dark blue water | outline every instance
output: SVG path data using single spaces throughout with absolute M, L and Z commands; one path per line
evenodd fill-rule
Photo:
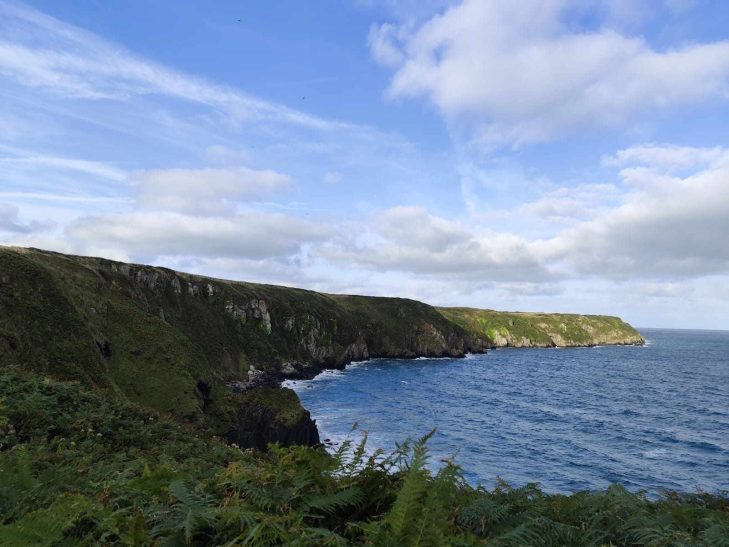
M 433 461 L 454 455 L 470 482 L 491 486 L 499 476 L 516 486 L 532 481 L 540 483 L 547 491 L 562 492 L 599 488 L 618 481 L 633 490 L 644 489 L 655 494 L 663 489 L 718 491 L 729 489 L 729 332 L 643 329 L 648 344 L 643 347 L 607 347 L 564 349 L 502 349 L 464 359 L 375 360 L 350 366 L 344 371 L 326 372 L 313 380 L 291 383 L 318 423 L 322 437 L 341 442 L 355 422 L 370 433 L 370 446 L 390 449 L 409 436 L 420 436 L 435 427 L 439 430 L 430 443 Z

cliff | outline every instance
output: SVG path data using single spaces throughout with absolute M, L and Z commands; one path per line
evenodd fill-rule
M 437 308 L 445 317 L 462 327 L 477 341 L 489 347 L 579 347 L 601 345 L 626 345 L 643 344 L 644 340 L 638 331 L 618 317 L 590 315 L 512 312 L 506 312 L 468 308 Z
M 317 444 L 317 428 L 293 391 L 276 388 L 281 377 L 312 377 L 324 368 L 340 368 L 350 361 L 378 357 L 459 356 L 470 351 L 481 351 L 462 328 L 445 319 L 435 308 L 413 300 L 323 294 L 299 289 L 220 280 L 176 272 L 168 269 L 28 249 L 0 248 L 0 364 L 4 367 L 22 367 L 65 380 L 79 380 L 209 430 L 243 446 L 264 447 L 269 442 Z
M 352 361 L 376 357 L 460 356 L 499 345 L 536 346 L 642 342 L 639 334 L 617 318 L 563 315 L 513 314 L 456 308 L 438 309 L 415 300 L 326 294 L 294 288 L 222 280 L 176 272 L 168 269 L 36 250 L 0 247 L 0 367 L 27 369 L 62 380 L 75 380 L 153 409 L 247 447 L 263 448 L 270 442 L 313 445 L 319 442 L 317 428 L 293 391 L 279 388 L 281 378 L 311 378 L 325 368 L 341 368 Z

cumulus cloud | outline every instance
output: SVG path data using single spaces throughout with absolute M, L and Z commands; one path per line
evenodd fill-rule
M 401 36 L 405 35 L 403 31 L 399 31 L 396 26 L 388 23 L 385 23 L 379 26 L 373 25 L 370 29 L 367 41 L 371 53 L 375 61 L 382 65 L 390 67 L 396 67 L 404 62 L 405 56 L 402 50 L 396 45 Z
M 422 207 L 402 206 L 392 208 L 378 215 L 375 220 L 378 232 L 389 241 L 399 245 L 406 245 L 434 252 L 441 252 L 453 245 L 466 242 L 470 237 L 470 233 L 456 222 L 431 215 Z
M 327 233 L 324 227 L 308 220 L 281 214 L 251 212 L 224 217 L 209 217 L 188 215 L 172 212 L 138 212 L 125 214 L 84 217 L 70 224 L 66 230 L 67 236 L 88 252 L 112 249 L 122 250 L 129 255 L 153 257 L 160 256 L 188 256 L 248 259 L 254 260 L 289 256 L 300 252 L 305 244 L 324 239 Z
M 352 236 L 333 241 L 318 251 L 318 256 L 342 266 L 353 265 L 379 271 L 408 272 L 415 275 L 438 276 L 448 276 L 453 279 L 467 279 L 479 283 L 502 281 L 544 280 L 551 276 L 540 262 L 532 245 L 517 235 L 486 230 L 474 230 L 453 221 L 433 215 L 419 207 L 396 207 L 377 215 L 372 222 L 370 231 L 361 225 L 354 228 Z
M 507 292 L 548 294 L 547 288 L 558 290 L 554 280 L 598 278 L 616 281 L 644 281 L 645 294 L 649 296 L 669 296 L 679 290 L 679 281 L 729 273 L 729 245 L 724 244 L 725 234 L 729 234 L 729 152 L 698 148 L 682 148 L 672 161 L 673 146 L 643 145 L 617 152 L 615 166 L 629 164 L 634 167 L 618 171 L 623 184 L 586 184 L 547 191 L 538 200 L 519 206 L 510 213 L 525 223 L 535 218 L 549 221 L 560 227 L 553 236 L 546 238 L 531 237 L 478 223 L 471 224 L 437 216 L 420 207 L 394 207 L 376 215 L 366 225 L 358 224 L 349 230 L 350 236 L 328 242 L 317 251 L 319 256 L 341 266 L 355 265 L 372 271 L 405 272 L 415 276 L 435 277 L 479 283 L 513 284 Z M 677 166 L 693 166 L 681 176 L 667 174 Z M 642 184 L 636 184 L 636 170 L 642 170 Z
M 622 194 L 616 186 L 609 184 L 584 184 L 574 187 L 561 187 L 546 193 L 537 200 L 518 206 L 515 211 L 520 215 L 535 216 L 558 224 L 566 224 L 593 218 L 601 211 L 613 204 Z
M 396 68 L 387 94 L 394 98 L 422 97 L 434 104 L 453 126 L 465 128 L 470 138 L 487 146 L 544 141 L 586 126 L 625 123 L 642 111 L 690 103 L 727 94 L 729 75 L 729 41 L 691 44 L 663 51 L 655 49 L 643 38 L 623 35 L 606 27 L 591 31 L 570 29 L 567 16 L 585 6 L 571 0 L 527 0 L 509 3 L 496 0 L 465 0 L 410 31 L 385 24 L 370 32 L 369 42 L 374 58 Z
M 729 272 L 729 247 L 724 240 L 729 227 L 729 155 L 724 152 L 724 158 L 716 160 L 711 166 L 698 169 L 682 177 L 670 177 L 660 170 L 650 169 L 643 171 L 644 185 L 623 195 L 620 205 L 566 230 L 545 244 L 552 259 L 564 259 L 574 267 L 578 273 L 617 278 L 643 277 L 664 278 L 699 276 Z M 653 148 L 650 158 L 663 157 L 659 150 Z M 694 149 L 693 156 L 699 157 L 703 155 L 702 149 Z M 623 177 L 631 177 L 635 173 L 622 171 Z
M 291 187 L 291 177 L 271 170 L 254 170 L 244 167 L 230 168 L 178 169 L 146 170 L 133 173 L 132 179 L 137 185 L 137 203 L 141 208 L 202 214 L 221 214 L 233 211 L 235 202 L 256 200 L 271 194 Z

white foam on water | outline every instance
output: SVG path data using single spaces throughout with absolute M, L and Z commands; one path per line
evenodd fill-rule
M 658 448 L 649 450 L 642 453 L 643 456 L 648 459 L 657 459 L 661 458 L 666 455 L 668 451 L 664 448 Z

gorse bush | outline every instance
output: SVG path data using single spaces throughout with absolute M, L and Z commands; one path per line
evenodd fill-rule
M 242 451 L 212 438 L 198 438 L 196 431 L 98 391 L 15 372 L 0 374 L 0 545 L 378 545 L 389 546 L 412 545 L 729 545 L 729 500 L 726 495 L 668 494 L 656 502 L 615 485 L 603 492 L 582 492 L 571 495 L 548 495 L 532 484 L 515 489 L 502 482 L 491 490 L 468 486 L 456 464 L 446 461 L 436 472 L 429 470 L 427 442 L 432 434 L 398 446 L 392 454 L 366 451 L 366 434 L 357 442 L 348 439 L 334 454 L 305 447 L 282 448 L 273 444 L 267 452 Z

